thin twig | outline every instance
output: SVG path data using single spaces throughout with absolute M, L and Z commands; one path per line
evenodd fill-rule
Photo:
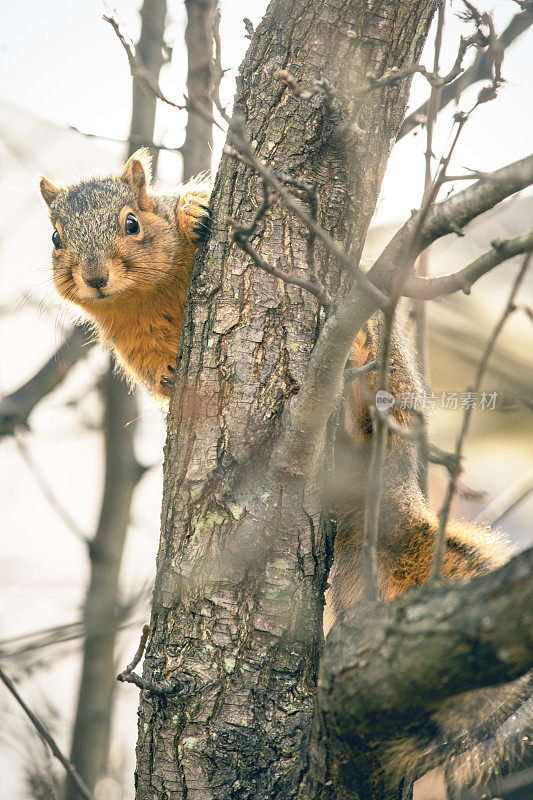
M 434 549 L 430 580 L 439 580 L 441 577 L 445 548 L 446 530 L 452 502 L 455 493 L 460 470 L 460 460 L 462 455 L 463 445 L 469 429 L 472 415 L 472 406 L 465 408 L 462 425 L 456 443 L 455 452 L 457 463 L 455 469 L 451 472 L 444 501 L 438 515 L 439 521 L 439 527 L 435 538 Z M 533 253 L 531 249 L 524 259 L 521 267 L 515 279 L 507 302 L 488 340 L 482 357 L 477 369 L 473 384 L 469 391 L 478 393 L 491 354 L 497 339 L 507 319 L 515 309 L 514 300 L 529 267 Z
M 123 139 L 106 135 L 83 131 L 73 125 L 69 125 L 68 128 L 87 138 L 95 138 L 103 141 L 107 141 L 123 145 L 135 145 L 141 147 L 145 147 L 181 155 L 182 147 L 172 147 L 157 143 L 149 140 L 144 137 L 135 135 L 130 135 L 128 139 Z
M 297 276 L 282 270 L 270 264 L 253 248 L 245 237 L 241 234 L 239 223 L 228 217 L 228 223 L 234 227 L 234 240 L 243 251 L 252 258 L 256 266 L 275 277 L 280 279 L 286 283 L 296 285 L 306 290 L 317 298 L 326 309 L 331 307 L 332 300 L 329 294 L 323 287 L 318 287 L 315 283 L 310 280 L 301 279 Z
M 372 417 L 373 423 L 372 452 L 366 496 L 363 539 L 361 555 L 362 561 L 362 588 L 364 600 L 375 601 L 380 597 L 377 556 L 380 512 L 383 483 L 382 478 L 386 455 L 389 424 L 391 418 L 390 407 L 382 411 L 374 406 L 375 412 Z M 403 286 L 414 262 L 423 228 L 429 209 L 435 200 L 460 135 L 469 115 L 461 115 L 456 117 L 457 129 L 447 154 L 441 159 L 440 168 L 432 184 L 425 193 L 425 203 L 421 210 L 407 248 L 399 262 L 393 284 L 389 304 L 383 311 L 383 327 L 381 333 L 379 364 L 380 364 L 377 386 L 378 392 L 386 392 L 388 385 L 388 371 L 392 342 L 392 335 L 397 307 L 403 292 Z M 429 450 L 425 431 L 418 431 L 419 453 L 423 460 L 427 463 Z
M 191 674 L 186 672 L 180 673 L 180 677 L 172 676 L 159 681 L 150 681 L 145 679 L 134 672 L 135 669 L 143 657 L 149 633 L 149 625 L 144 625 L 142 631 L 138 647 L 132 660 L 128 666 L 117 676 L 117 681 L 131 683 L 143 690 L 159 695 L 189 695 L 195 693 L 200 690 L 197 678 Z
M 90 539 L 78 525 L 71 515 L 59 501 L 39 468 L 35 462 L 26 444 L 18 434 L 14 434 L 15 442 L 18 449 L 29 470 L 33 476 L 42 493 L 55 512 L 78 540 L 87 546 L 90 544 Z
M 273 456 L 276 466 L 282 473 L 296 469 L 303 462 L 308 463 L 319 450 L 326 424 L 335 410 L 343 384 L 343 374 L 357 333 L 381 305 L 356 282 L 337 303 L 325 322 L 311 355 L 296 402 L 291 410 L 290 420 Z M 485 178 L 431 208 L 422 229 L 421 248 L 449 233 L 457 226 L 462 227 L 501 201 L 533 183 L 533 154 L 491 173 Z M 392 286 L 402 257 L 408 249 L 421 212 L 416 212 L 392 239 L 375 262 L 369 273 L 373 283 L 388 292 Z M 435 448 L 430 448 L 430 458 L 435 453 Z
M 362 376 L 369 373 L 374 370 L 378 369 L 378 360 L 373 360 L 363 365 L 356 367 L 350 367 L 345 369 L 343 375 L 345 383 L 349 383 Z
M 88 353 L 94 342 L 81 327 L 76 326 L 57 350 L 37 372 L 34 376 L 12 393 L 3 397 L 0 401 L 0 437 L 13 434 L 19 428 L 28 427 L 28 420 L 33 410 L 40 401 L 57 388 L 66 377 L 74 365 Z
M 75 786 L 80 796 L 86 800 L 94 800 L 94 796 L 84 782 L 77 772 L 73 764 L 62 753 L 55 740 L 39 719 L 26 704 L 19 693 L 15 685 L 0 666 L 0 679 L 11 693 L 28 717 L 40 736 L 50 748 L 53 754 L 60 762 Z
M 261 161 L 256 154 L 249 140 L 242 119 L 234 117 L 231 121 L 228 135 L 231 142 L 237 150 L 226 147 L 223 152 L 251 165 L 265 181 L 277 193 L 286 209 L 292 213 L 326 246 L 330 253 L 353 274 L 357 282 L 379 303 L 380 307 L 386 307 L 388 303 L 388 297 L 376 287 L 359 268 L 352 257 L 313 219 L 311 215 L 304 211 L 272 169 Z
M 213 33 L 214 51 L 212 69 L 212 76 L 213 84 L 211 93 L 212 101 L 224 120 L 228 121 L 228 116 L 225 107 L 221 104 L 220 93 L 221 80 L 224 74 L 221 63 L 221 52 L 220 21 L 221 17 L 220 10 L 216 8 L 213 23 Z
M 185 97 L 185 103 L 177 103 L 173 101 L 164 94 L 157 79 L 144 65 L 135 52 L 132 43 L 128 42 L 120 27 L 119 23 L 114 16 L 103 15 L 103 19 L 111 25 L 124 49 L 127 56 L 131 74 L 143 87 L 156 96 L 156 98 L 170 106 L 179 110 L 193 111 L 206 121 L 217 126 L 220 130 L 224 130 L 220 124 L 216 121 L 210 111 L 202 106 L 194 97 Z
M 140 662 L 143 656 L 149 633 L 149 625 L 145 624 L 143 627 L 138 647 L 133 659 L 118 677 L 117 680 L 126 680 L 126 676 L 132 673 Z
M 413 299 L 412 308 L 415 325 L 415 350 L 419 371 L 426 389 L 431 385 L 428 338 L 428 325 L 425 303 Z M 433 134 L 437 116 L 442 86 L 432 86 L 429 104 L 426 131 L 426 140 L 424 182 L 424 187 L 421 206 L 425 206 L 432 187 L 432 172 L 431 168 L 433 153 Z M 428 478 L 427 441 L 420 443 L 418 450 L 418 479 L 421 491 L 427 499 L 428 493 Z M 442 2 L 438 9 L 437 29 L 435 39 L 433 71 L 438 74 L 445 18 L 446 3 Z M 423 251 L 418 262 L 418 274 L 423 277 L 427 276 L 429 267 L 427 251 Z M 427 433 L 424 425 L 423 437 L 427 440 Z
M 462 93 L 470 86 L 484 79 L 492 78 L 493 63 L 491 54 L 488 49 L 479 49 L 477 53 L 473 64 L 451 83 L 442 88 L 439 106 L 439 112 L 453 101 L 457 101 Z M 531 0 L 525 0 L 524 10 L 513 17 L 507 27 L 498 38 L 498 46 L 501 52 L 511 45 L 514 41 L 518 37 L 532 25 L 533 19 Z M 405 118 L 398 135 L 397 140 L 402 138 L 418 126 L 426 124 L 428 113 L 428 100 Z
M 492 527 L 499 525 L 504 517 L 512 511 L 533 492 L 533 469 L 532 469 L 505 489 L 490 502 L 480 513 L 476 519 L 486 522 Z
M 257 266 L 272 275 L 288 283 L 296 285 L 310 292 L 328 311 L 332 306 L 334 302 L 319 277 L 316 267 L 315 258 L 315 234 L 309 230 L 306 234 L 306 259 L 309 278 L 304 279 L 273 266 L 266 261 L 251 245 L 249 239 L 256 233 L 259 224 L 275 201 L 275 195 L 268 195 L 267 182 L 263 178 L 262 185 L 263 200 L 256 211 L 249 226 L 244 226 L 228 216 L 227 220 L 234 230 L 233 239 L 240 248 L 249 255 Z M 298 190 L 309 204 L 311 217 L 316 223 L 318 210 L 318 200 L 316 187 L 285 174 L 280 174 L 280 179 Z

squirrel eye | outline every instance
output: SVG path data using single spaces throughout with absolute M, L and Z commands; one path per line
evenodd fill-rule
M 61 249 L 62 247 L 62 242 L 61 237 L 57 229 L 54 229 L 52 236 L 52 240 L 53 244 L 56 249 Z
M 134 214 L 130 212 L 127 215 L 125 221 L 125 230 L 126 234 L 132 235 L 137 234 L 140 230 L 140 226 L 138 221 Z

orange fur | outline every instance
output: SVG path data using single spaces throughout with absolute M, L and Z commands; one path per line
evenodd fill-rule
M 207 215 L 210 187 L 203 179 L 192 179 L 174 196 L 160 196 L 149 191 L 150 171 L 149 157 L 145 151 L 139 151 L 131 157 L 117 177 L 84 182 L 63 190 L 56 187 L 45 178 L 41 178 L 41 192 L 50 209 L 52 223 L 61 237 L 61 248 L 53 250 L 54 283 L 60 295 L 78 306 L 97 327 L 101 341 L 113 346 L 119 364 L 127 376 L 144 385 L 161 400 L 170 395 L 185 302 L 201 226 Z M 126 226 L 127 215 L 133 215 L 139 227 L 138 232 L 128 233 Z M 95 289 L 89 282 L 97 279 L 105 281 L 103 286 Z
M 338 615 L 349 606 L 361 599 L 361 553 L 364 529 L 366 486 L 371 454 L 372 424 L 369 408 L 377 387 L 377 372 L 373 371 L 348 384 L 345 391 L 344 428 L 337 433 L 335 493 L 332 502 L 338 513 L 338 529 L 334 547 L 334 559 L 326 595 L 324 630 L 326 635 Z M 426 580 L 429 576 L 438 521 L 421 493 L 417 482 L 415 445 L 390 432 L 383 481 L 383 493 L 380 511 L 378 550 L 378 568 L 381 597 L 387 600 Z M 468 577 L 495 568 L 509 557 L 508 549 L 500 536 L 483 527 L 453 522 L 448 525 L 443 575 L 450 578 Z M 392 343 L 393 366 L 389 375 L 389 390 L 397 400 L 403 395 L 422 391 L 406 345 L 405 336 L 400 327 Z M 359 333 L 351 350 L 350 360 L 351 366 L 360 366 L 378 358 L 380 330 L 377 318 L 372 318 Z M 406 428 L 414 423 L 414 413 L 397 402 L 392 412 L 397 422 Z

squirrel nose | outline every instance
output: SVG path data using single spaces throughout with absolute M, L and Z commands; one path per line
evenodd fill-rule
M 94 277 L 92 278 L 86 278 L 85 281 L 87 285 L 95 289 L 100 289 L 104 287 L 108 282 L 108 277 Z

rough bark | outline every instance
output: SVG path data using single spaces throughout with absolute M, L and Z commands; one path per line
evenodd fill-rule
M 185 0 L 187 15 L 187 25 L 185 35 L 188 59 L 187 96 L 192 97 L 205 108 L 208 113 L 212 112 L 213 104 L 211 97 L 213 86 L 213 30 L 216 0 Z M 189 112 L 185 140 L 181 150 L 183 161 L 183 181 L 202 172 L 210 169 L 212 152 L 212 125 L 204 118 L 193 112 Z
M 193 277 L 180 344 L 176 390 L 171 402 L 166 450 L 161 542 L 145 677 L 157 680 L 172 674 L 191 687 L 187 696 L 141 695 L 136 786 L 138 798 L 287 798 L 320 795 L 320 781 L 308 782 L 308 747 L 322 634 L 322 598 L 331 552 L 331 521 L 321 513 L 321 488 L 331 452 L 325 442 L 322 468 L 314 473 L 308 464 L 295 474 L 283 473 L 270 455 L 306 368 L 321 320 L 314 301 L 302 292 L 253 269 L 241 252 L 231 245 L 226 215 L 248 222 L 258 204 L 260 183 L 248 167 L 223 157 L 213 195 L 214 230 Z M 417 62 L 436 2 L 381 2 L 372 7 L 358 0 L 320 2 L 273 0 L 251 43 L 239 77 L 235 113 L 245 118 L 256 152 L 280 170 L 318 183 L 322 223 L 340 242 L 350 242 L 355 255 L 361 251 L 389 153 L 405 110 L 409 82 L 374 92 L 366 98 L 358 119 L 359 133 L 351 139 L 337 114 L 328 112 L 320 93 L 307 104 L 296 98 L 278 78 L 279 69 L 287 70 L 306 86 L 324 75 L 347 105 L 367 71 L 379 75 L 388 68 Z M 297 224 L 278 206 L 269 213 L 263 236 L 254 244 L 266 259 L 305 275 L 305 241 Z M 330 290 L 349 282 L 337 263 L 321 250 L 322 277 Z

